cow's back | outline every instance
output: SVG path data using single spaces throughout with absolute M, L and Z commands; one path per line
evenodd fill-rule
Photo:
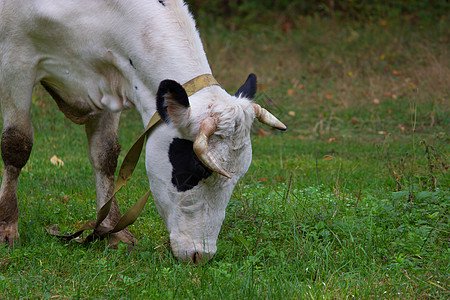
M 192 73 L 197 74 L 211 73 L 201 42 L 195 28 L 195 24 L 183 2 L 179 0 L 164 1 L 150 0 L 74 0 L 70 1 L 40 0 L 30 1 L 18 0 L 7 0 L 2 2 L 0 24 L 1 39 L 0 48 L 0 58 L 3 70 L 7 67 L 16 69 L 11 72 L 25 72 L 19 67 L 26 66 L 26 72 L 34 72 L 36 76 L 35 83 L 44 82 L 65 101 L 84 108 L 121 110 L 127 103 L 122 103 L 122 99 L 130 100 L 135 106 L 146 105 L 138 102 L 144 97 L 147 102 L 150 94 L 154 94 L 160 82 L 168 77 L 183 82 L 191 79 Z

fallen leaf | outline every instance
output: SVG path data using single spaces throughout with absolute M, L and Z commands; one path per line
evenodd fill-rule
M 378 134 L 382 135 L 386 135 L 389 133 L 386 131 L 378 131 Z
M 329 138 L 328 141 L 328 143 L 331 143 L 335 141 L 337 139 L 333 138 Z
M 385 27 L 386 25 L 387 27 L 387 21 L 382 19 L 379 21 L 379 22 L 381 26 Z
M 260 181 L 265 182 L 269 181 L 265 178 L 260 178 Z
M 327 93 L 326 96 L 327 99 L 332 99 L 333 98 L 333 94 L 330 92 L 331 93 Z
M 323 158 L 323 160 L 332 160 L 334 157 L 330 155 L 325 155 Z
M 266 89 L 263 85 L 259 84 L 258 85 L 258 90 L 265 92 L 266 92 Z
M 288 89 L 287 92 L 289 96 L 292 96 L 294 94 L 294 90 L 292 89 Z
M 416 85 L 415 87 L 414 83 L 410 82 L 408 82 L 408 84 L 411 88 L 416 89 Z
M 359 122 L 356 118 L 352 117 L 351 120 L 351 122 L 355 125 L 359 124 Z
M 385 59 L 385 55 L 383 53 L 380 57 L 381 60 L 384 60 Z
M 291 32 L 293 25 L 293 23 L 289 20 L 287 19 L 283 22 L 282 27 L 282 32 L 286 34 L 289 34 Z
M 305 85 L 303 84 L 298 84 L 297 87 L 297 89 L 301 89 L 305 88 Z
M 402 71 L 393 70 L 392 74 L 393 72 L 393 75 L 396 75 L 397 76 L 402 74 Z
M 351 77 L 352 75 L 353 77 L 353 73 L 351 71 L 346 74 Z
M 261 128 L 258 132 L 258 136 L 267 136 L 271 134 L 271 133 L 270 131 L 266 131 L 262 129 Z
M 60 167 L 64 165 L 64 162 L 55 155 L 53 156 L 52 156 L 50 160 L 52 164 L 57 166 Z
M 374 98 L 376 99 L 373 99 L 373 103 L 377 105 L 380 104 L 380 100 L 378 98 Z
M 293 116 L 295 116 L 296 115 L 295 111 L 290 111 L 289 110 L 288 115 Z

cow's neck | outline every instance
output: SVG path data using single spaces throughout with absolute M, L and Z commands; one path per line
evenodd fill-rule
M 154 104 L 155 100 L 154 96 L 161 81 L 167 79 L 171 79 L 183 84 L 199 75 L 212 73 L 205 54 L 201 40 L 195 27 L 195 22 L 180 1 L 167 1 L 165 7 L 159 4 L 153 10 L 133 15 L 132 18 L 142 18 L 142 30 L 134 35 L 129 35 L 125 38 L 126 42 L 122 55 L 129 56 L 125 58 L 133 67 L 135 75 L 131 81 L 132 93 L 139 91 L 136 99 L 135 105 L 143 117 L 144 123 L 148 121 L 155 110 Z M 149 91 L 140 90 L 138 86 L 143 84 Z

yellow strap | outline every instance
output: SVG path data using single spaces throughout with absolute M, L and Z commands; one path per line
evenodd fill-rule
M 117 232 L 132 224 L 138 217 L 146 203 L 150 195 L 150 190 L 133 205 L 119 220 L 113 229 L 105 230 L 98 230 L 101 223 L 109 213 L 112 202 L 115 195 L 127 182 L 131 176 L 137 164 L 146 138 L 150 132 L 161 119 L 158 113 L 156 111 L 150 120 L 145 132 L 140 136 L 127 153 L 122 163 L 117 180 L 115 185 L 114 192 L 110 199 L 104 204 L 98 212 L 96 221 L 90 220 L 86 223 L 75 233 L 67 235 L 61 235 L 56 225 L 47 228 L 48 233 L 50 234 L 66 240 L 71 240 L 81 235 L 86 230 L 94 230 L 94 232 L 80 242 L 88 242 L 96 238 L 101 238 L 111 233 Z
M 212 74 L 204 74 L 199 76 L 198 76 L 189 81 L 182 85 L 186 92 L 188 96 L 189 97 L 197 92 L 202 89 L 209 86 L 215 85 L 219 85 L 219 84 L 213 76 Z

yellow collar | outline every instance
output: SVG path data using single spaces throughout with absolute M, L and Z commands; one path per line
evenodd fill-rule
M 213 76 L 212 74 L 204 74 L 194 78 L 182 85 L 186 92 L 188 96 L 189 97 L 204 88 L 207 87 L 214 85 L 219 85 L 219 84 Z

